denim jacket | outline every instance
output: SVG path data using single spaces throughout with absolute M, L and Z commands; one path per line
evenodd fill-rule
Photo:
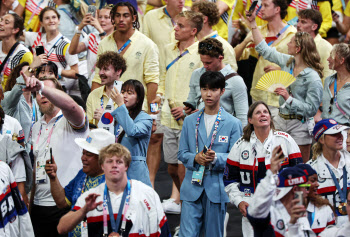
M 289 92 L 292 97 L 291 103 L 286 103 L 286 106 L 284 108 L 280 107 L 280 114 L 289 114 L 302 115 L 306 119 L 314 116 L 318 109 L 322 100 L 323 90 L 322 82 L 320 77 L 316 71 L 309 67 L 303 70 L 296 78 L 296 81 L 289 86 Z M 294 67 L 295 63 L 294 60 L 290 65 L 286 65 L 289 60 L 292 56 L 287 54 L 279 53 L 274 47 L 269 47 L 264 40 L 256 46 L 257 52 L 265 59 L 277 64 L 281 67 L 282 70 L 290 73 Z M 286 102 L 281 95 L 279 101 L 280 106 Z

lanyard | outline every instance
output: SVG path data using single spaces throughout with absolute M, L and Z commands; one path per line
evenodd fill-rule
M 11 60 L 11 58 L 13 54 L 16 50 L 19 44 L 17 44 L 16 48 L 12 51 L 10 57 L 9 56 L 6 62 L 2 62 L 4 63 L 5 63 L 5 64 L 2 71 L 1 72 L 0 80 L 3 80 L 3 77 L 5 73 L 6 69 L 8 65 Z
M 310 229 L 314 221 L 315 215 L 315 206 L 314 208 L 314 212 L 309 212 L 308 210 L 308 220 L 310 224 Z
M 341 189 L 338 181 L 333 172 L 327 163 L 326 165 L 330 173 L 334 183 L 338 191 L 341 201 L 341 203 L 346 203 L 347 184 L 347 174 L 346 167 L 344 164 L 343 171 L 343 190 Z
M 127 181 L 127 185 L 124 190 L 117 217 L 117 220 L 115 221 L 111 202 L 109 194 L 107 185 L 105 185 L 104 193 L 103 208 L 103 219 L 104 225 L 103 223 L 104 236 L 108 236 L 107 212 L 106 206 L 107 207 L 108 205 L 108 210 L 110 218 L 112 229 L 113 232 L 118 233 L 119 228 L 120 226 L 120 222 L 124 205 L 125 203 L 125 205 L 122 222 L 121 231 L 123 232 L 125 231 L 126 221 L 126 213 L 129 207 L 131 188 L 130 184 L 130 180 L 128 179 Z
M 130 44 L 131 40 L 130 39 L 116 52 L 119 54 Z
M 175 26 L 177 24 L 175 22 L 171 17 L 166 8 L 165 6 L 164 11 L 164 12 L 171 20 L 172 26 Z
M 217 133 L 219 123 L 221 120 L 221 116 L 222 108 L 221 106 L 218 112 L 216 120 L 214 124 L 214 130 L 212 135 L 211 142 L 209 148 L 210 150 L 215 140 Z M 196 153 L 199 153 L 198 144 L 198 131 L 200 120 L 204 112 L 204 107 L 200 112 L 198 117 L 197 120 L 195 131 L 196 141 Z
M 28 27 L 31 22 L 34 16 L 35 14 L 36 16 L 36 13 L 40 6 L 44 1 L 45 0 L 41 0 L 37 5 L 33 12 L 32 12 L 31 16 L 28 21 L 27 24 Z
M 217 34 L 214 35 L 209 38 L 215 38 L 219 35 Z
M 278 36 L 280 36 L 285 32 L 290 25 L 287 24 L 276 36 L 276 39 L 275 40 L 271 40 L 268 44 L 270 47 L 275 41 L 276 40 L 280 37 Z
M 64 8 L 60 8 L 60 10 L 64 11 L 68 16 L 68 18 L 69 16 L 75 25 L 79 25 L 80 24 L 78 20 L 66 9 Z
M 60 120 L 63 116 L 63 114 L 59 115 L 61 116 L 58 116 L 53 125 L 49 133 L 49 135 L 47 139 L 47 147 L 50 143 L 51 137 L 54 129 L 58 120 Z M 37 140 L 36 139 L 36 144 L 40 143 L 39 142 L 39 141 L 41 134 L 42 128 L 42 124 L 41 124 Z
M 101 109 L 104 109 L 104 105 L 103 96 L 102 94 L 101 101 L 100 105 L 101 103 Z
M 187 50 L 185 51 L 176 58 L 170 63 L 167 65 L 166 70 L 166 71 L 174 64 L 182 57 L 188 53 L 190 52 Z
M 334 85 L 334 94 L 333 99 L 334 97 L 334 101 L 336 104 L 337 94 L 337 78 L 335 78 Z
M 120 130 L 121 126 L 118 124 L 115 130 L 115 142 L 118 143 L 119 136 L 121 133 L 121 128 Z
M 81 194 L 83 194 L 85 186 L 86 186 L 87 178 L 87 174 L 86 176 L 83 183 L 81 191 Z
M 51 48 L 47 54 L 47 58 L 51 57 L 50 56 L 57 46 L 57 43 L 64 38 L 63 37 L 62 35 L 55 43 Z

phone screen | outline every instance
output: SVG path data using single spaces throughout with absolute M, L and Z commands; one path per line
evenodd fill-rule
M 45 51 L 43 46 L 36 46 L 35 49 L 36 55 L 38 56 L 42 54 L 45 54 Z

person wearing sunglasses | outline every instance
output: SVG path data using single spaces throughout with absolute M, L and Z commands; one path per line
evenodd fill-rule
M 324 119 L 332 118 L 340 124 L 348 126 L 350 125 L 350 58 L 350 45 L 343 43 L 334 45 L 329 58 L 328 59 L 329 64 L 329 68 L 336 71 L 336 74 L 330 76 L 325 79 L 322 102 L 322 106 L 320 106 L 318 114 L 322 112 L 321 116 L 323 120 Z
M 250 23 L 256 51 L 265 59 L 280 66 L 282 71 L 288 72 L 297 79 L 288 87 L 279 86 L 274 90 L 274 94 L 279 95 L 279 114 L 274 119 L 276 129 L 289 133 L 294 138 L 300 149 L 305 164 L 309 159 L 312 140 L 311 131 L 313 118 L 316 114 L 322 99 L 323 88 L 321 79 L 323 76 L 323 67 L 320 60 L 320 56 L 317 50 L 314 40 L 310 34 L 305 32 L 298 32 L 293 36 L 288 44 L 288 54 L 281 53 L 271 46 L 271 42 L 266 41 L 257 27 L 255 19 L 255 12 L 251 16 L 247 16 L 247 19 Z
M 309 192 L 308 188 L 312 185 L 307 183 L 308 182 L 307 175 L 304 170 L 297 167 L 296 166 L 287 168 L 278 173 L 281 167 L 281 162 L 284 158 L 283 151 L 281 146 L 277 146 L 273 149 L 271 158 L 270 169 L 266 172 L 266 176 L 261 181 L 257 187 L 252 201 L 247 210 L 247 217 L 254 230 L 255 236 L 315 236 L 313 235 L 308 235 L 311 230 L 310 228 L 304 228 L 309 225 L 308 220 L 304 217 L 306 210 L 306 198 Z
M 340 226 L 347 221 L 346 200 L 347 189 L 350 179 L 350 154 L 343 149 L 343 140 L 342 131 L 349 129 L 349 127 L 338 124 L 334 119 L 325 119 L 320 121 L 315 125 L 313 133 L 314 138 L 317 142 L 312 146 L 313 154 L 312 161 L 309 162 L 312 167 L 318 173 L 318 182 L 319 184 L 318 193 L 325 198 L 327 198 L 335 210 L 337 217 L 337 226 Z
M 307 174 L 308 180 L 306 184 L 309 184 L 310 186 L 306 188 L 309 192 L 306 198 L 306 207 L 307 212 L 306 213 L 306 217 L 310 225 L 311 230 L 317 235 L 324 231 L 325 227 L 335 224 L 335 213 L 333 208 L 328 199 L 322 198 L 317 192 L 319 185 L 318 180 L 318 176 L 316 172 L 310 165 L 306 164 L 299 164 L 295 166 L 301 169 Z

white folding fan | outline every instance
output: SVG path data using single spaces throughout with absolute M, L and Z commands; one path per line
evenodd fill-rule
M 294 76 L 287 72 L 279 70 L 275 70 L 267 73 L 262 76 L 259 80 L 255 88 L 261 90 L 267 91 L 273 93 L 274 93 L 274 90 L 278 87 L 284 87 L 286 88 L 293 83 L 296 79 Z

